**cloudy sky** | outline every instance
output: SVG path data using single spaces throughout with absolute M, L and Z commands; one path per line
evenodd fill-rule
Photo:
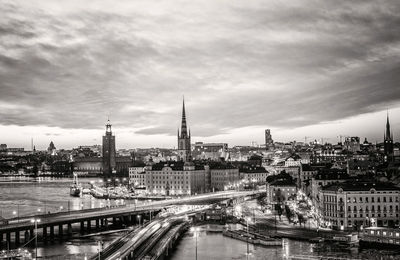
M 400 9 L 399 1 L 265 1 L 209 0 L 205 1 L 173 0 L 120 0 L 61 1 L 45 0 L 0 0 L 0 143 L 29 148 L 32 136 L 38 148 L 46 148 L 51 139 L 59 149 L 80 145 L 100 143 L 106 120 L 109 115 L 117 138 L 117 148 L 142 147 L 174 147 L 176 143 L 176 132 L 180 122 L 182 97 L 185 96 L 188 120 L 194 141 L 228 142 L 230 146 L 263 142 L 263 130 L 270 127 L 274 139 L 282 141 L 327 138 L 336 143 L 338 135 L 356 135 L 381 142 L 388 108 L 397 141 L 400 134 Z

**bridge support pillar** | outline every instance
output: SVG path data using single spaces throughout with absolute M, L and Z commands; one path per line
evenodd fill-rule
M 69 237 L 72 236 L 72 225 L 73 224 L 69 223 L 68 222 L 67 233 Z
M 15 244 L 17 247 L 20 243 L 20 231 L 16 231 L 15 234 Z
M 106 219 L 108 218 L 104 219 L 104 225 L 107 230 L 108 228 L 108 219 Z
M 102 219 L 104 218 L 100 219 L 100 224 L 103 229 L 104 223 L 104 219 Z
M 96 230 L 99 230 L 100 225 L 99 221 L 100 223 L 99 219 L 97 219 L 95 220 L 96 226 Z
M 11 234 L 12 233 L 8 232 L 6 234 L 6 243 L 10 244 L 11 242 Z
M 84 233 L 84 221 L 81 221 L 80 224 L 80 232 L 82 236 Z
M 46 244 L 47 240 L 47 227 L 45 226 L 43 226 L 43 240 Z
M 63 239 L 63 224 L 59 224 L 59 232 L 58 230 L 59 240 L 62 241 Z
M 31 239 L 35 236 L 34 232 L 34 229 L 30 229 L 29 232 L 29 238 Z M 32 245 L 33 240 L 31 243 Z
M 50 241 L 53 242 L 54 242 L 54 227 L 52 224 L 50 227 Z
M 115 217 L 114 216 L 112 220 L 113 226 L 116 226 L 117 224 L 117 218 Z
M 90 233 L 91 231 L 91 220 L 87 220 L 87 232 Z
M 30 239 L 30 235 L 28 230 L 25 230 L 24 235 L 24 243 L 26 244 Z

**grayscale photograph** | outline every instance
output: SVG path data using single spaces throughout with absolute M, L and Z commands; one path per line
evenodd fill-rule
M 0 0 L 0 260 L 281 260 L 400 260 L 400 2 L 396 0 L 93 0 Z

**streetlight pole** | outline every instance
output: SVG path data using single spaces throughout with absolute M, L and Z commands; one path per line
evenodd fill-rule
M 40 219 L 31 219 L 31 222 L 34 223 L 35 229 L 35 259 L 39 258 L 38 257 L 37 248 L 37 240 L 38 234 L 37 223 L 41 222 L 40 221 Z

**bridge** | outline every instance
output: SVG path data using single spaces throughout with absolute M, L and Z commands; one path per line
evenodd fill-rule
M 31 240 L 35 237 L 35 228 L 37 231 L 37 238 L 44 242 L 55 241 L 56 237 L 61 241 L 66 237 L 71 237 L 73 232 L 73 225 L 80 230 L 81 235 L 97 230 L 108 228 L 109 224 L 131 225 L 140 224 L 147 220 L 151 220 L 152 216 L 166 208 L 175 205 L 210 204 L 229 199 L 240 199 L 247 196 L 256 196 L 262 193 L 262 191 L 227 191 L 221 192 L 202 194 L 193 196 L 167 200 L 150 202 L 140 206 L 132 205 L 126 205 L 121 207 L 111 208 L 101 208 L 89 210 L 74 211 L 32 216 L 33 220 L 41 219 L 35 223 L 31 222 L 31 218 L 15 219 L 9 219 L 9 224 L 0 226 L 0 247 L 3 243 L 5 234 L 5 241 L 9 246 L 13 244 L 17 247 L 22 241 L 22 236 L 25 243 Z M 39 236 L 40 232 L 43 235 Z
M 208 206 L 197 206 L 182 211 L 171 216 L 162 216 L 157 218 L 143 226 L 140 226 L 114 241 L 106 248 L 90 259 L 91 260 L 98 260 L 102 259 L 111 260 L 121 259 L 125 260 L 136 259 L 164 259 L 168 254 L 174 243 L 181 234 L 186 231 L 186 230 L 189 225 L 189 216 L 205 210 L 210 207 Z

